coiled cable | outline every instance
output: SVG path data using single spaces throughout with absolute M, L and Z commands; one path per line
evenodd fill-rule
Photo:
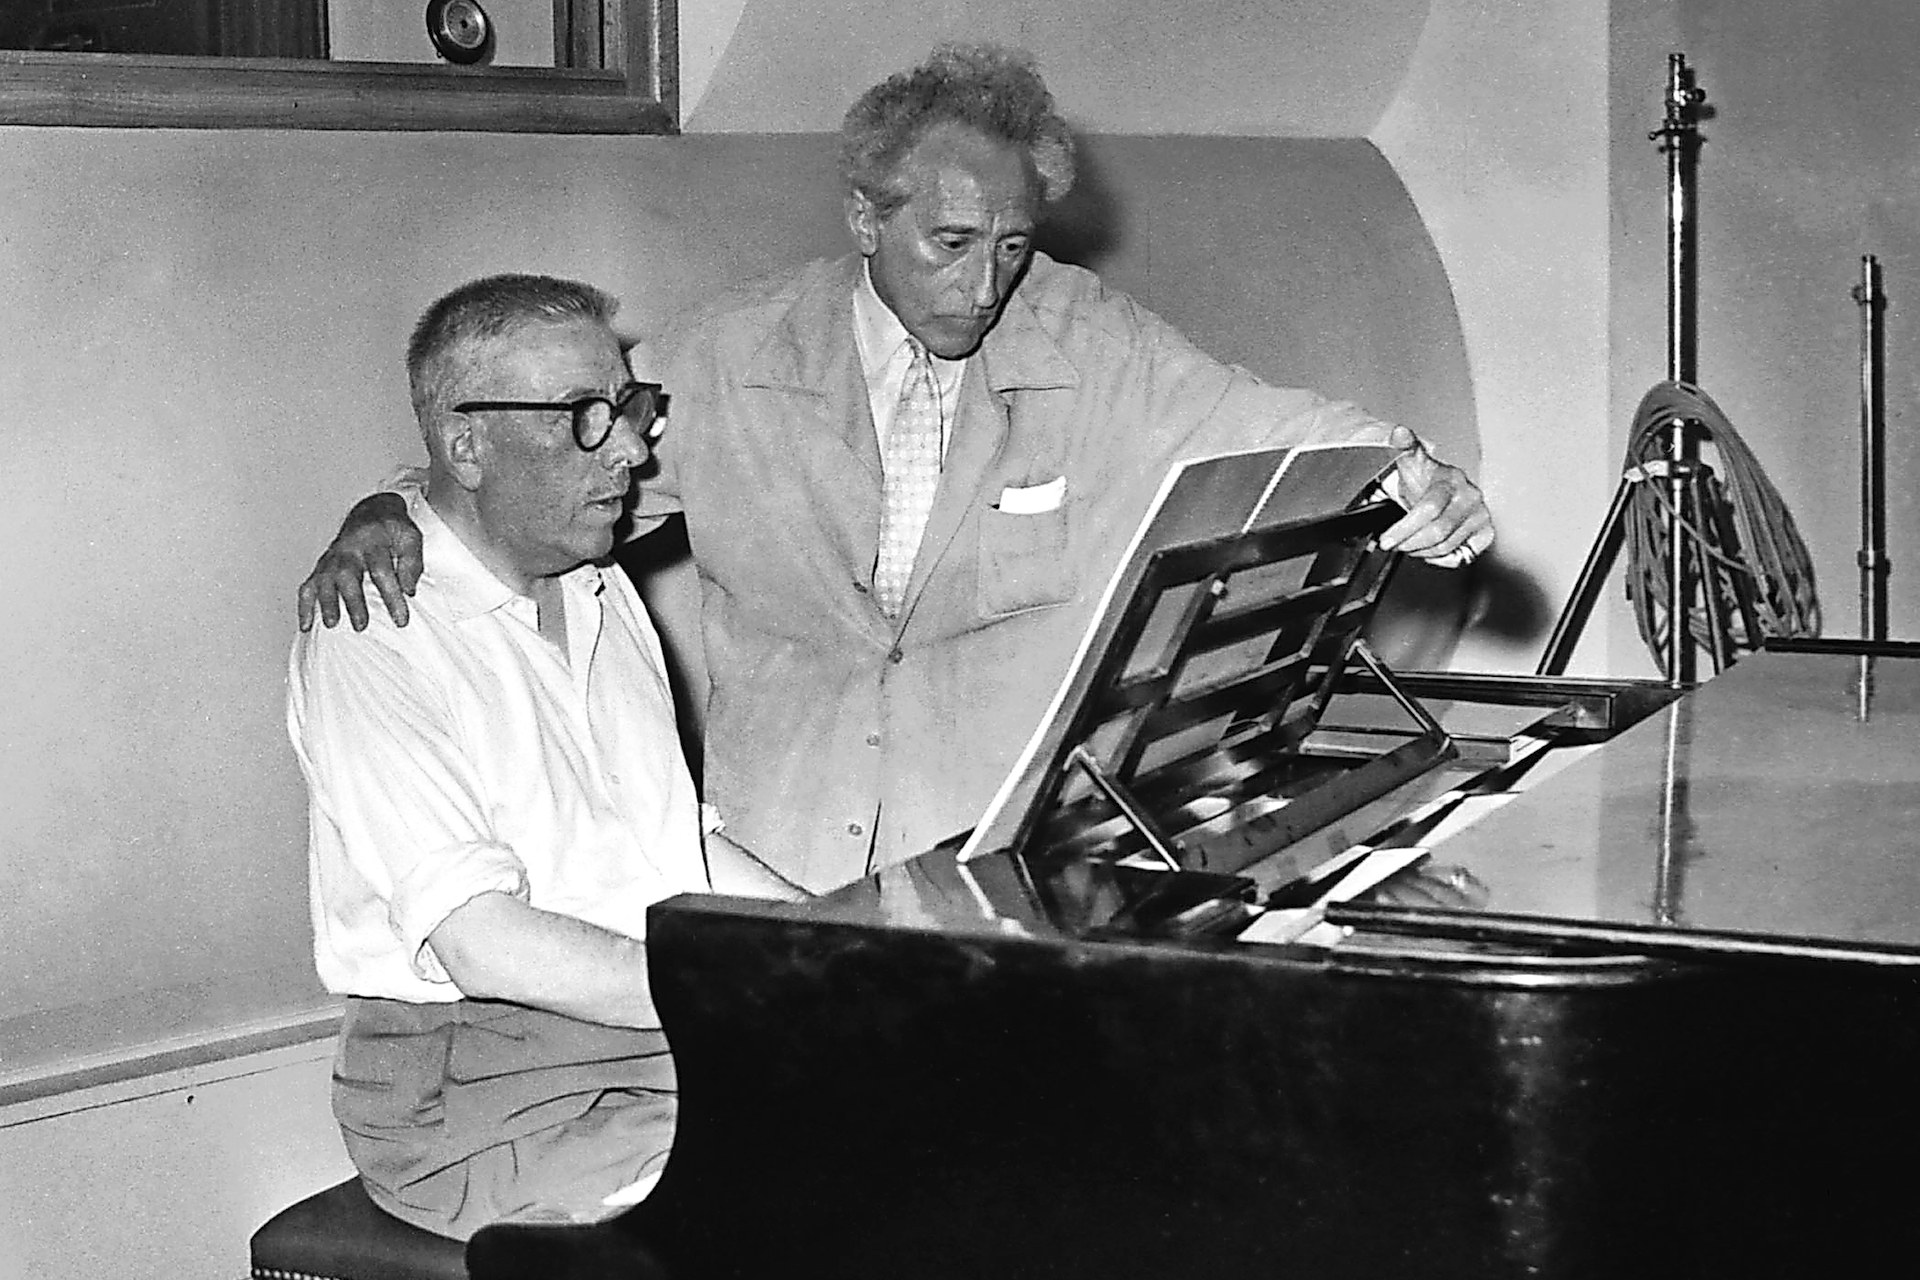
M 1642 639 L 1658 661 L 1666 654 L 1669 599 L 1669 532 L 1694 541 L 1694 564 L 1718 566 L 1703 575 L 1702 592 L 1715 591 L 1725 652 L 1757 649 L 1767 637 L 1817 637 L 1821 622 L 1811 560 L 1789 510 L 1749 449 L 1713 398 L 1691 383 L 1667 381 L 1650 388 L 1636 411 L 1626 453 L 1625 474 L 1635 480 L 1624 519 L 1628 595 Z M 1715 448 L 1721 470 L 1702 487 L 1709 510 L 1675 513 L 1666 481 L 1668 431 L 1676 420 L 1687 420 L 1699 439 Z M 1696 643 L 1715 654 L 1714 619 L 1702 603 L 1690 609 L 1689 630 Z M 1759 635 L 1752 634 L 1737 584 L 1746 583 Z M 1734 546 L 1725 546 L 1726 515 L 1730 509 Z

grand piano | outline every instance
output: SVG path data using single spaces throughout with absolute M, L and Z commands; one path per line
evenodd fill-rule
M 1920 1261 L 1912 1199 L 1920 1126 L 1920 645 L 1781 644 L 1686 692 L 1647 682 L 1392 674 L 1360 639 L 1392 563 L 1370 543 L 1392 509 L 1364 504 L 1315 519 L 1246 520 L 1222 535 L 1181 526 L 1137 549 L 1027 757 L 977 828 L 903 864 L 804 904 L 686 896 L 656 907 L 648 925 L 655 994 L 680 1067 L 681 1123 L 665 1178 L 646 1203 L 592 1232 L 489 1227 L 468 1248 L 473 1276 L 673 1277 L 1715 1277 L 1908 1274 Z

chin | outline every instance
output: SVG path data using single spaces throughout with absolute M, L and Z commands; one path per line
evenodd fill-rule
M 959 336 L 951 342 L 926 343 L 928 350 L 934 355 L 947 360 L 960 360 L 968 358 L 978 350 L 984 338 L 984 333 L 974 334 L 970 333 Z
M 577 568 L 584 564 L 605 560 L 610 554 L 615 543 L 611 528 L 600 532 L 588 533 L 583 530 L 576 539 L 563 544 L 566 556 L 571 562 L 567 569 Z

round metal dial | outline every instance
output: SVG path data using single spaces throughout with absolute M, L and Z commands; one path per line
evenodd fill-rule
M 426 11 L 426 27 L 437 52 L 449 62 L 465 65 L 480 61 L 492 47 L 493 31 L 490 19 L 477 0 L 429 0 Z

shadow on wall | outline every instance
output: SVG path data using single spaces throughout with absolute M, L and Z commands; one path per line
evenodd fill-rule
M 1036 231 L 1034 247 L 1058 260 L 1079 265 L 1105 275 L 1110 257 L 1125 240 L 1126 229 L 1121 201 L 1110 185 L 1105 168 L 1095 154 L 1082 145 L 1077 158 L 1075 184 L 1066 196 L 1047 209 L 1044 222 Z
M 1549 630 L 1558 610 L 1536 579 L 1494 554 L 1460 570 L 1443 570 L 1409 559 L 1400 565 L 1367 635 L 1371 647 L 1390 667 L 1402 671 L 1445 669 L 1462 636 L 1468 632 L 1513 646 L 1536 642 Z
M 1089 268 L 1180 328 L 1202 348 L 1276 383 L 1309 387 L 1417 428 L 1447 460 L 1475 473 L 1480 453 L 1471 377 L 1450 285 L 1420 217 L 1390 164 L 1365 140 L 1082 136 L 1076 187 L 1050 211 L 1035 240 L 1051 256 Z M 1445 668 L 1468 630 L 1514 645 L 1545 635 L 1554 612 L 1540 583 L 1495 556 L 1465 572 L 1438 571 L 1412 561 L 1400 567 L 1375 624 L 1372 642 L 1387 661 L 1405 668 Z
M 677 515 L 666 518 L 658 528 L 642 537 L 616 544 L 614 558 L 634 581 L 655 620 L 669 668 L 679 734 L 689 770 L 697 783 L 702 778 L 704 709 L 706 681 L 697 620 L 671 627 L 664 619 L 679 615 L 698 616 L 698 587 L 691 569 L 690 549 L 684 519 Z

